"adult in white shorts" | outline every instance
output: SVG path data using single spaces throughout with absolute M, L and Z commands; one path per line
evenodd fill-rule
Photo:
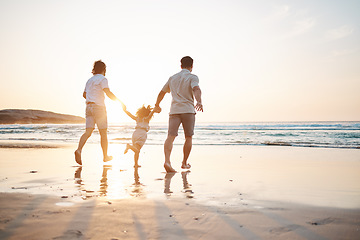
M 81 155 L 82 149 L 86 142 L 89 137 L 91 136 L 96 124 L 99 130 L 100 135 L 101 139 L 101 145 L 103 153 L 103 161 L 105 162 L 109 161 L 113 158 L 107 154 L 108 148 L 107 130 L 108 126 L 107 121 L 107 114 L 104 100 L 105 100 L 104 92 L 111 100 L 119 100 L 110 90 L 108 85 L 108 81 L 105 77 L 106 69 L 106 65 L 101 60 L 94 62 L 94 66 L 92 71 L 93 75 L 87 82 L 82 96 L 86 99 L 86 130 L 84 134 L 80 138 L 77 150 L 75 152 L 75 159 L 78 164 L 82 165 Z
M 168 136 L 164 144 L 165 161 L 164 166 L 167 172 L 175 172 L 175 169 L 171 167 L 170 157 L 174 141 L 178 133 L 178 129 L 181 123 L 185 134 L 185 142 L 183 148 L 183 159 L 181 169 L 189 169 L 191 166 L 187 162 L 192 146 L 192 137 L 194 133 L 195 117 L 196 111 L 203 111 L 203 107 L 201 99 L 201 91 L 199 85 L 199 80 L 197 76 L 191 73 L 193 68 L 193 59 L 188 56 L 181 58 L 181 66 L 182 70 L 178 73 L 172 76 L 171 76 L 158 95 L 154 110 L 160 113 L 161 109 L 159 105 L 166 93 L 171 93 L 172 97 L 171 109 L 170 110 L 169 117 Z M 197 102 L 194 106 L 194 96 Z

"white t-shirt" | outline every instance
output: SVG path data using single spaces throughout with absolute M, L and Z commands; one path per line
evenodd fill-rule
M 100 106 L 105 106 L 105 97 L 103 89 L 108 88 L 109 88 L 108 84 L 108 80 L 101 74 L 96 74 L 88 80 L 86 84 L 84 92 L 86 92 L 86 101 L 87 103 L 92 102 Z
M 195 112 L 194 104 L 193 89 L 195 86 L 199 86 L 199 80 L 197 76 L 193 74 L 187 69 L 183 69 L 180 72 L 170 77 L 168 81 L 164 86 L 162 91 L 169 93 L 170 91 L 172 96 L 172 101 L 169 115 L 170 114 L 196 113 Z

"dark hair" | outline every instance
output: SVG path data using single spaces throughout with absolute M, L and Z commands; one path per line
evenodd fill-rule
M 149 115 L 153 108 L 152 109 L 150 105 L 149 104 L 146 108 L 143 104 L 143 106 L 137 110 L 136 115 L 137 117 L 141 118 L 145 118 L 145 117 L 149 116 Z
M 192 67 L 193 65 L 193 60 L 190 56 L 186 56 L 182 58 L 181 61 L 181 67 L 184 68 Z
M 95 60 L 93 67 L 92 73 L 95 74 L 99 74 L 103 72 L 105 69 L 106 71 L 106 67 L 105 63 L 100 60 L 96 61 Z

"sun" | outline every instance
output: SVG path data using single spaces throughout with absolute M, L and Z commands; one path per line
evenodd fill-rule
M 122 107 L 120 103 L 116 101 L 110 101 L 107 101 L 106 106 L 107 110 L 108 122 L 110 124 L 117 124 L 130 121 L 126 115 L 123 111 Z

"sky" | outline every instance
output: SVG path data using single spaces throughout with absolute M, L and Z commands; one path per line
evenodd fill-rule
M 92 76 L 91 72 L 94 61 L 102 59 L 107 65 L 106 76 L 109 82 L 110 90 L 127 105 L 129 111 L 134 113 L 142 105 L 154 105 L 158 94 L 170 76 L 180 71 L 180 59 L 184 56 L 191 56 L 194 60 L 193 74 L 199 77 L 205 112 L 197 114 L 197 122 L 292 121 L 360 121 L 360 0 L 316 0 L 286 1 L 256 0 L 252 1 L 232 0 L 134 0 L 130 1 L 114 0 L 95 1 L 91 0 L 0 0 L 0 70 L 2 74 L 0 81 L 0 109 L 39 109 L 84 117 L 85 102 L 82 96 L 86 81 Z M 120 104 L 106 99 L 109 122 L 132 122 L 122 111 Z M 168 93 L 161 104 L 163 111 L 154 117 L 153 121 L 167 122 L 171 98 Z

